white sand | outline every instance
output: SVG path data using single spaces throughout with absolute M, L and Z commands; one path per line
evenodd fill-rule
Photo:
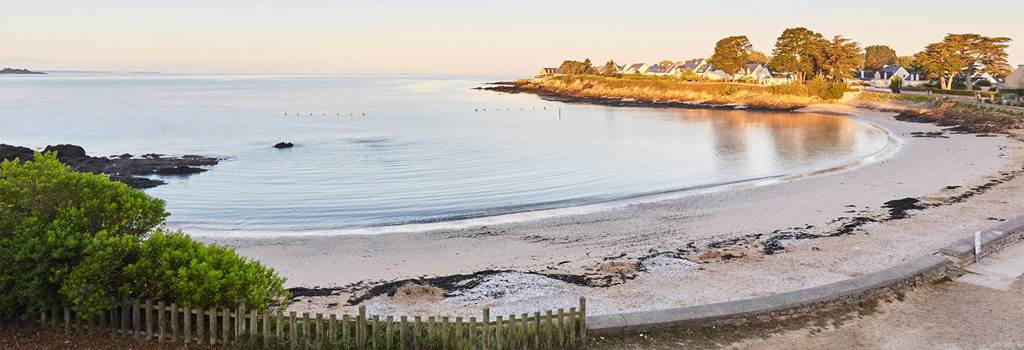
M 1005 137 L 947 134 L 948 138 L 913 138 L 909 133 L 941 130 L 936 125 L 898 122 L 888 113 L 858 110 L 844 105 L 814 106 L 814 110 L 849 113 L 890 130 L 903 142 L 898 151 L 886 160 L 856 168 L 779 183 L 626 206 L 607 211 L 464 229 L 349 236 L 202 239 L 234 246 L 240 254 L 260 260 L 288 278 L 288 287 L 337 287 L 427 276 L 466 274 L 489 269 L 594 275 L 606 256 L 629 261 L 656 251 L 674 251 L 692 243 L 701 248 L 713 241 L 813 224 L 812 234 L 828 231 L 832 220 L 862 212 L 875 216 L 883 215 L 882 203 L 906 197 L 944 197 L 960 194 L 1002 172 L 1022 168 L 1021 142 Z M 682 259 L 660 258 L 647 261 L 647 269 L 625 283 L 605 288 L 582 287 L 534 274 L 506 273 L 487 277 L 476 287 L 441 300 L 429 299 L 419 302 L 380 297 L 365 302 L 371 313 L 428 314 L 475 314 L 486 305 L 494 313 L 535 311 L 545 308 L 575 306 L 580 295 L 587 295 L 591 313 L 663 308 L 732 300 L 811 287 L 877 271 L 932 251 L 956 239 L 998 223 L 988 218 L 1008 218 L 1024 212 L 1024 197 L 1015 195 L 1024 181 L 1024 177 L 996 186 L 990 191 L 961 203 L 916 212 L 908 219 L 868 225 L 853 235 L 789 243 L 786 251 L 770 256 L 758 252 L 756 245 L 726 249 L 741 258 L 725 261 L 706 253 Z M 345 302 L 351 294 L 345 293 L 335 296 L 303 299 L 291 306 L 294 311 L 352 312 Z

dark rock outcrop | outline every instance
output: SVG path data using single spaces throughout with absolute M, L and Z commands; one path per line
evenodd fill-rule
M 35 152 L 31 149 L 24 147 L 15 146 L 4 144 L 0 144 L 0 160 L 12 160 L 19 159 L 24 160 L 33 158 Z
M 155 171 L 155 174 L 160 175 L 190 175 L 205 172 L 206 169 L 182 165 L 173 167 L 162 168 Z
M 273 147 L 277 149 L 285 149 L 294 147 L 294 144 L 289 142 L 280 142 L 276 144 Z
M 56 152 L 58 160 L 77 171 L 108 175 L 111 179 L 122 182 L 131 187 L 141 189 L 154 187 L 165 184 L 165 181 L 140 177 L 150 175 L 175 176 L 186 176 L 208 171 L 200 167 L 217 165 L 220 159 L 194 155 L 189 155 L 178 158 L 172 157 L 165 157 L 159 154 L 147 154 L 139 158 L 134 158 L 129 154 L 125 154 L 108 157 L 89 157 L 83 147 L 75 145 L 61 144 L 44 147 L 43 153 Z M 28 148 L 0 144 L 0 158 L 7 160 L 19 159 L 26 160 L 34 158 L 34 151 Z

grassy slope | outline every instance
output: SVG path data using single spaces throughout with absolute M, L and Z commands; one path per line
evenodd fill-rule
M 812 94 L 806 85 L 790 85 L 768 86 L 733 83 L 711 82 L 691 82 L 673 78 L 655 77 L 612 77 L 583 75 L 585 76 L 563 76 L 521 80 L 516 82 L 520 89 L 538 93 L 581 98 L 627 98 L 644 101 L 664 101 L 697 102 L 712 104 L 741 104 L 754 108 L 790 110 L 826 101 Z

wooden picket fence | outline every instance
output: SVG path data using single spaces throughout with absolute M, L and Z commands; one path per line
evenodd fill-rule
M 581 297 L 579 307 L 526 314 L 491 317 L 489 309 L 484 309 L 479 320 L 475 317 L 419 317 L 367 316 L 365 306 L 360 306 L 357 315 L 330 315 L 302 313 L 301 317 L 294 313 L 247 311 L 244 303 L 236 309 L 212 309 L 202 310 L 178 307 L 175 303 L 126 301 L 103 315 L 83 320 L 69 309 L 40 314 L 40 322 L 57 327 L 62 325 L 65 331 L 107 333 L 114 336 L 155 339 L 159 341 L 216 345 L 245 345 L 254 348 L 321 349 L 399 349 L 403 350 L 450 349 L 569 349 L 585 347 L 587 340 L 586 299 Z

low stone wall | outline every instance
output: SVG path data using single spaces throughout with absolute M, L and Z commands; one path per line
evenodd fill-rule
M 602 315 L 587 316 L 588 328 L 593 335 L 606 335 L 638 332 L 667 328 L 701 329 L 727 324 L 742 324 L 769 320 L 773 318 L 797 316 L 820 312 L 826 312 L 844 305 L 848 305 L 895 292 L 928 282 L 959 275 L 962 268 L 974 261 L 974 236 L 956 242 L 935 253 L 923 256 L 884 270 L 850 279 L 807 289 L 755 298 L 719 303 L 661 310 Z M 982 257 L 1020 240 L 1024 229 L 1024 216 L 1004 222 L 982 233 Z

